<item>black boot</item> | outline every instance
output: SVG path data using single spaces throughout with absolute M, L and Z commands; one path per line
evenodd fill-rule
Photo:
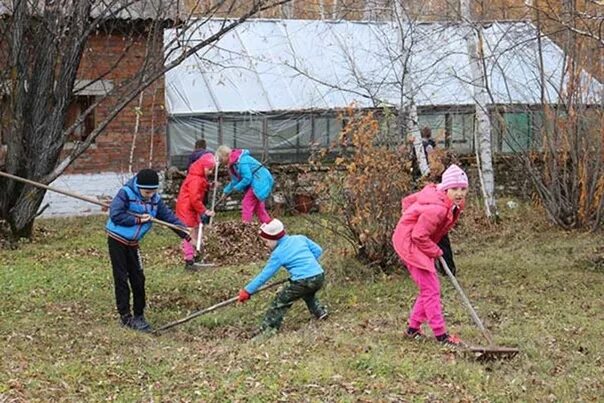
M 318 320 L 324 320 L 328 318 L 329 314 L 328 310 L 324 307 L 323 307 L 313 314 Z
M 122 315 L 120 317 L 120 321 L 122 325 L 123 326 L 127 327 L 131 327 L 132 320 L 132 316 L 129 312 L 128 314 Z
M 199 269 L 199 267 L 194 260 L 186 260 L 185 263 L 185 270 L 188 271 L 198 271 Z
M 135 330 L 143 332 L 148 332 L 152 331 L 152 327 L 151 326 L 146 320 L 144 316 L 145 315 L 137 315 L 132 318 L 131 325 L 130 327 Z

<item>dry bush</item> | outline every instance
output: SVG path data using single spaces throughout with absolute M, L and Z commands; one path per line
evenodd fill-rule
M 320 203 L 325 211 L 333 215 L 333 229 L 343 235 L 353 247 L 357 258 L 362 262 L 380 269 L 392 267 L 398 260 L 391 244 L 391 237 L 401 213 L 401 198 L 412 189 L 411 165 L 405 145 L 384 141 L 384 135 L 380 132 L 378 120 L 370 113 L 359 113 L 349 110 L 347 114 L 348 122 L 341 132 L 335 147 L 337 156 L 334 162 L 328 165 L 328 171 L 323 182 L 316 185 L 316 191 L 320 198 Z M 325 158 L 312 163 L 325 165 Z M 324 152 L 323 157 L 328 154 Z
M 598 229 L 604 221 L 604 130 L 604 112 L 600 109 L 591 109 L 570 104 L 568 109 L 545 109 L 541 143 L 543 152 L 523 156 L 538 195 L 551 220 L 564 229 L 587 228 L 594 230 Z

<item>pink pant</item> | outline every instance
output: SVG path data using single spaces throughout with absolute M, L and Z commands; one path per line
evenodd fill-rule
M 409 318 L 409 327 L 419 329 L 422 323 L 427 322 L 436 337 L 446 333 L 446 327 L 442 311 L 440 292 L 440 285 L 438 275 L 434 272 L 432 272 L 407 265 L 408 269 L 413 280 L 419 289 L 419 294 L 417 297 Z
M 195 247 L 188 241 L 187 240 L 183 239 L 181 244 L 181 248 L 184 255 L 185 260 L 192 260 L 195 258 L 196 252 Z
M 268 214 L 265 207 L 265 203 L 261 201 L 255 196 L 251 187 L 246 191 L 246 192 L 242 200 L 242 222 L 248 223 L 252 222 L 254 213 L 255 213 L 261 223 L 267 223 L 271 221 L 271 218 Z

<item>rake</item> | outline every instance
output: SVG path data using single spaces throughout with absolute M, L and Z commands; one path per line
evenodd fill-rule
M 102 202 L 93 198 L 73 192 L 57 188 L 25 178 L 0 171 L 0 176 L 4 177 L 54 192 L 70 197 L 94 204 L 108 209 L 110 208 L 110 204 Z M 190 235 L 190 232 L 188 228 L 162 221 L 152 216 L 150 221 L 174 230 Z M 128 212 L 131 216 L 140 217 L 141 215 L 136 213 Z
M 232 304 L 238 301 L 238 296 L 226 300 L 212 306 L 195 312 L 179 320 L 169 323 L 154 330 L 152 333 L 156 335 L 163 331 L 187 322 L 195 318 L 218 309 Z M 263 291 L 274 287 L 289 281 L 289 279 L 284 279 L 262 287 L 257 290 L 254 294 L 256 294 Z
M 474 354 L 477 359 L 481 360 L 510 359 L 517 355 L 519 351 L 517 348 L 496 346 L 494 342 L 491 334 L 485 327 L 457 280 L 450 270 L 446 262 L 441 256 L 439 260 L 448 277 L 461 297 L 473 320 L 476 325 L 480 330 L 485 339 L 487 340 L 489 346 L 483 346 L 463 345 L 466 349 Z

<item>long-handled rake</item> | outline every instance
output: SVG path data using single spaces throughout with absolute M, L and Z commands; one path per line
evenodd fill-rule
M 110 208 L 110 204 L 99 201 L 90 197 L 73 192 L 49 186 L 38 182 L 0 171 L 0 176 L 4 177 L 44 189 L 87 202 L 109 209 Z M 188 228 L 162 221 L 151 216 L 151 221 L 158 224 L 186 234 L 190 234 Z M 140 217 L 140 214 L 129 212 L 132 216 Z
M 447 275 L 460 295 L 474 322 L 481 332 L 484 337 L 488 342 L 488 346 L 477 346 L 467 345 L 463 347 L 467 348 L 470 352 L 474 353 L 476 358 L 481 360 L 502 359 L 511 359 L 520 351 L 516 348 L 496 346 L 490 333 L 483 324 L 457 280 L 450 270 L 445 260 L 441 257 L 438 258 Z
M 187 322 L 199 316 L 206 314 L 215 310 L 232 304 L 238 301 L 238 296 L 226 300 L 212 306 L 193 313 L 179 320 L 169 323 L 154 330 L 152 334 L 158 334 L 163 331 Z M 276 287 L 290 280 L 288 279 L 284 279 L 264 286 L 258 289 L 254 294 L 254 295 L 265 290 Z
M 200 221 L 197 231 L 196 250 L 201 259 L 199 262 L 194 262 L 194 266 L 198 268 L 209 267 L 213 267 L 217 265 L 215 263 L 205 262 L 205 243 L 203 239 L 203 232 L 204 224 Z

